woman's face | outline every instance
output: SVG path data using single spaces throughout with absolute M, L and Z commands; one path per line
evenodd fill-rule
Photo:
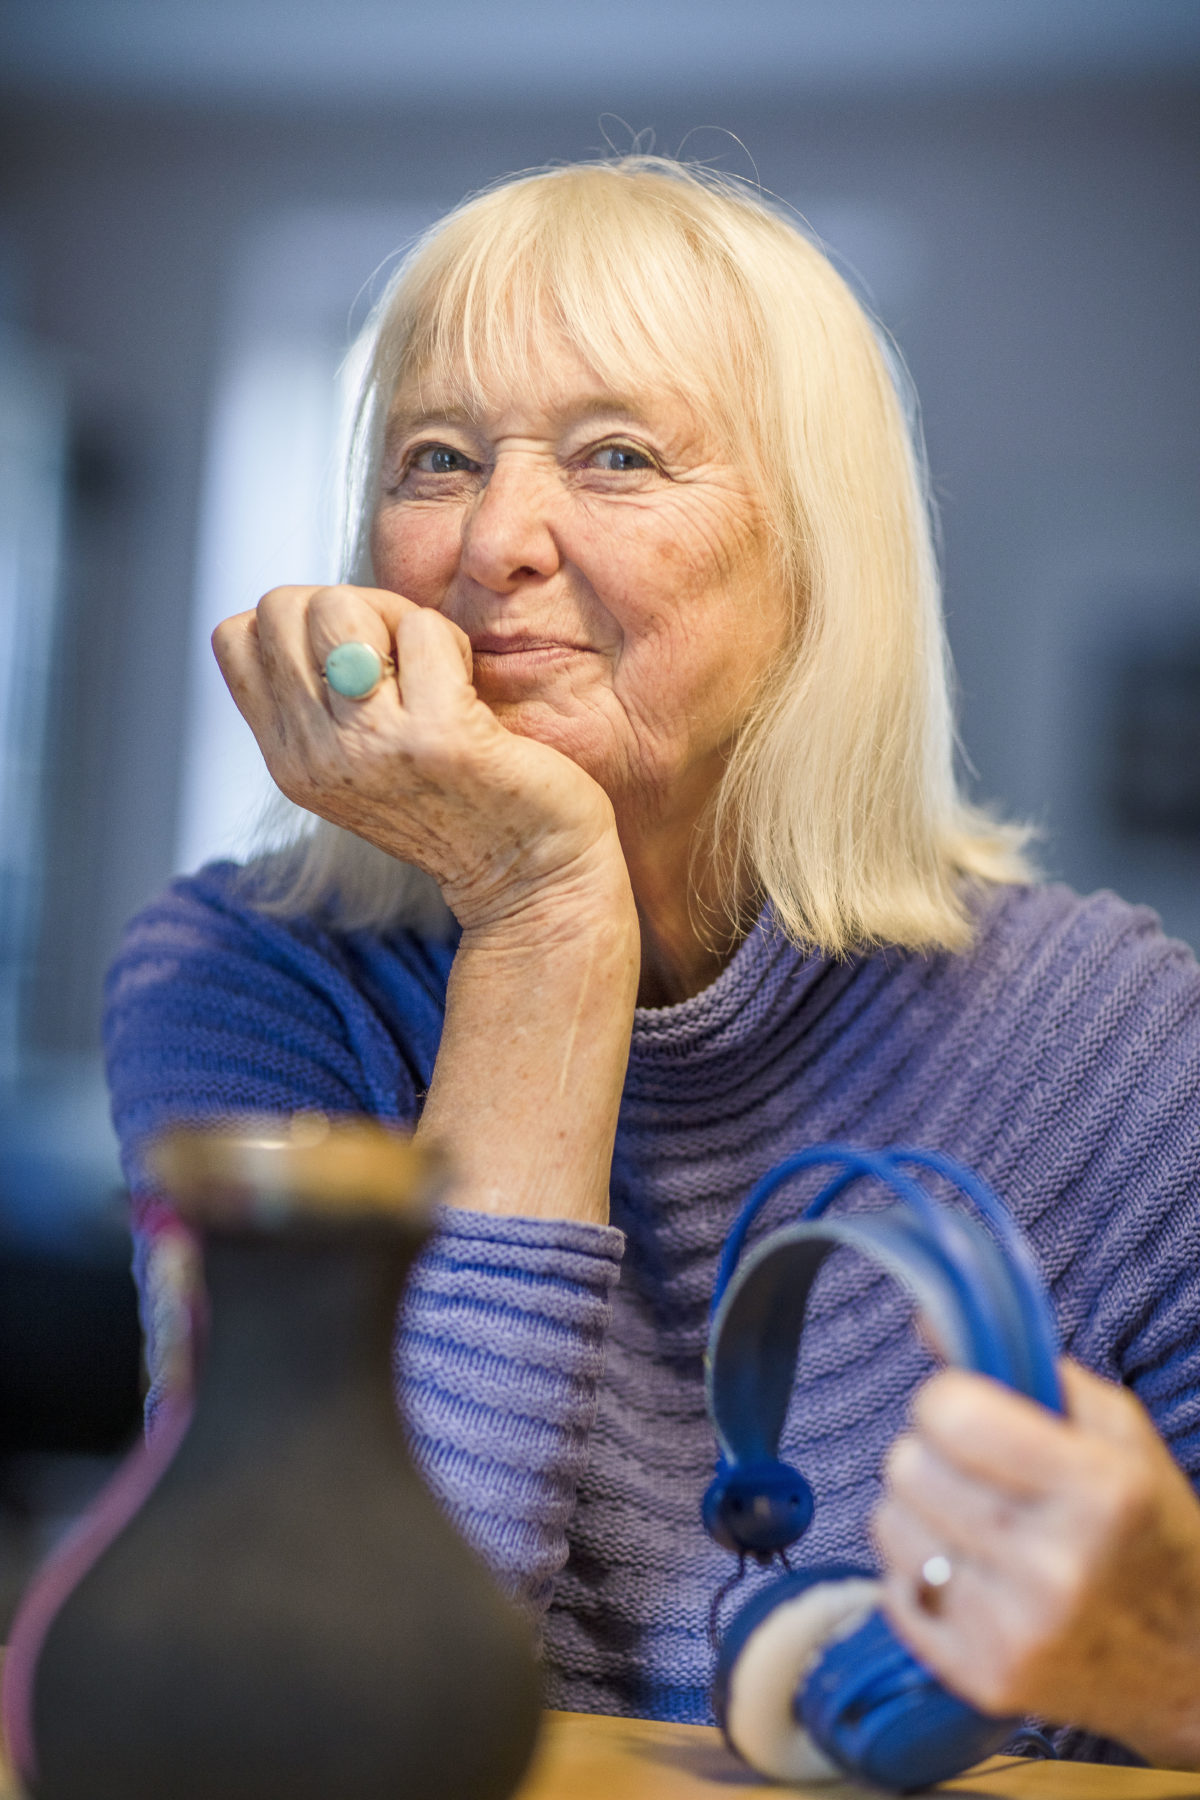
M 371 539 L 376 583 L 444 613 L 471 638 L 476 691 L 509 729 L 553 746 L 587 769 L 615 801 L 662 811 L 676 797 L 704 798 L 719 779 L 722 753 L 788 636 L 788 606 L 771 569 L 767 531 L 751 482 L 696 412 L 674 395 L 609 392 L 568 347 L 546 349 L 536 390 L 501 394 L 482 416 L 465 416 L 434 376 L 396 392 Z

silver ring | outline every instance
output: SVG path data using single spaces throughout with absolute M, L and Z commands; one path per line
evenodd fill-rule
M 937 1553 L 926 1558 L 922 1565 L 916 1591 L 917 1604 L 926 1612 L 935 1616 L 941 1612 L 947 1587 L 952 1579 L 954 1571 L 950 1560 L 945 1554 Z
M 391 655 L 383 656 L 372 646 L 357 640 L 350 640 L 337 645 L 330 651 L 322 671 L 322 678 L 331 689 L 343 698 L 360 700 L 371 697 L 387 674 L 395 674 L 396 664 Z

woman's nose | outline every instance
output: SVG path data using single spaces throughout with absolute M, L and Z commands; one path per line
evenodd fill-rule
M 554 506 L 558 486 L 553 474 L 529 457 L 500 455 L 464 522 L 460 568 L 463 575 L 496 592 L 509 593 L 530 577 L 547 578 L 556 572 L 562 561 L 554 528 Z

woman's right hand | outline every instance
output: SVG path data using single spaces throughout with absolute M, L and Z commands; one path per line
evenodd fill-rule
M 638 920 L 611 803 L 591 777 L 560 752 L 505 730 L 472 688 L 470 640 L 445 617 L 385 590 L 337 586 L 274 588 L 253 611 L 228 620 L 214 632 L 214 649 L 235 701 L 253 730 L 275 782 L 295 802 L 433 875 L 464 930 L 449 980 L 443 1036 L 418 1130 L 447 1150 L 456 1173 L 454 1202 L 479 1211 L 602 1222 L 607 1216 L 609 1173 L 638 981 Z M 368 699 L 349 701 L 328 688 L 320 673 L 331 650 L 345 641 L 363 641 L 398 664 Z
M 610 900 L 614 875 L 627 888 L 611 802 L 594 780 L 560 752 L 504 729 L 471 686 L 471 647 L 465 634 L 442 614 L 381 589 L 340 586 L 279 586 L 265 595 L 256 609 L 225 620 L 213 634 L 214 651 L 233 698 L 253 731 L 274 781 L 292 801 L 432 875 L 465 931 L 508 925 L 549 896 L 565 891 L 580 897 L 594 884 Z M 330 651 L 347 640 L 367 643 L 398 666 L 366 700 L 344 699 L 320 675 Z

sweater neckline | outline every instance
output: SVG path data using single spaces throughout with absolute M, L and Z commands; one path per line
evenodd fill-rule
M 764 1014 L 772 1013 L 785 987 L 787 1004 L 792 1006 L 820 975 L 826 960 L 816 951 L 805 954 L 785 936 L 769 903 L 727 965 L 708 987 L 680 1002 L 660 1007 L 639 1007 L 635 1010 L 631 1049 L 633 1060 L 651 1060 L 663 1052 L 673 1057 L 718 1036 L 728 1048 L 735 1038 L 752 1036 L 764 1021 Z

